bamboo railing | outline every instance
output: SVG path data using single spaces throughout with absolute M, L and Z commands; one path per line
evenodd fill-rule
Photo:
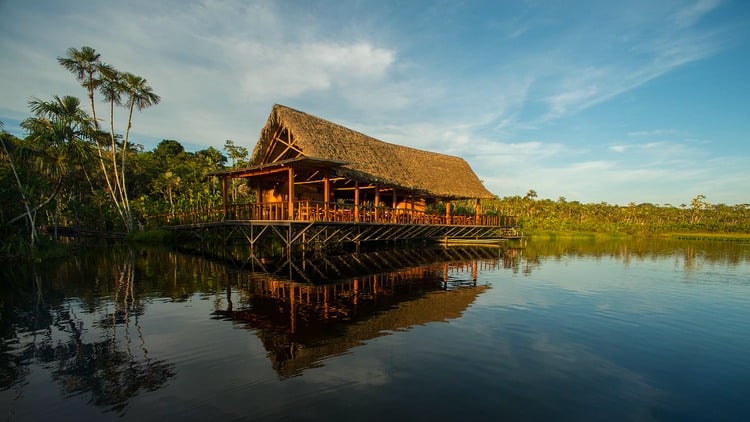
M 207 223 L 233 220 L 319 222 L 372 223 L 387 224 L 457 225 L 471 225 L 505 227 L 515 227 L 517 222 L 515 216 L 479 215 L 439 215 L 417 210 L 368 205 L 357 205 L 344 203 L 302 200 L 292 202 L 293 212 L 289 212 L 289 202 L 275 202 L 240 204 L 231 204 L 225 208 L 216 208 L 198 209 L 194 211 L 156 215 L 148 218 L 148 226 L 162 226 Z

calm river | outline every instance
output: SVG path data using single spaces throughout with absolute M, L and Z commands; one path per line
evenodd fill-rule
M 3 264 L 0 273 L 0 418 L 10 420 L 490 420 L 747 420 L 750 414 L 750 242 L 629 240 L 625 241 L 531 241 L 523 248 L 427 248 L 362 252 L 350 255 L 308 256 L 293 259 L 237 258 L 224 251 L 209 258 L 168 250 L 115 247 L 82 249 L 76 257 L 33 267 Z

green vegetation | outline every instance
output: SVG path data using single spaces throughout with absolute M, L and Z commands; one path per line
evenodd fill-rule
M 100 54 L 90 47 L 70 48 L 58 61 L 66 69 L 72 72 L 87 94 L 90 110 L 85 110 L 80 100 L 74 96 L 52 96 L 50 100 L 32 98 L 29 102 L 31 116 L 20 124 L 27 134 L 21 139 L 6 132 L 0 123 L 0 245 L 0 256 L 33 256 L 41 238 L 56 238 L 57 227 L 82 227 L 99 230 L 133 233 L 146 226 L 146 216 L 217 208 L 221 202 L 221 188 L 218 179 L 207 174 L 226 167 L 227 157 L 213 146 L 196 152 L 187 152 L 177 140 L 164 139 L 151 152 L 130 141 L 130 134 L 134 124 L 134 114 L 159 103 L 160 98 L 142 77 L 121 71 L 101 61 Z M 247 150 L 227 140 L 225 149 L 236 166 L 247 163 Z M 110 106 L 105 120 L 97 116 L 96 103 L 97 93 Z M 125 109 L 121 131 L 117 129 L 116 106 Z M 165 238 L 163 234 L 140 234 L 134 238 L 148 239 Z M 245 194 L 240 186 L 233 186 L 232 197 L 239 197 Z
M 750 204 L 731 205 L 721 204 L 709 204 L 704 194 L 699 194 L 687 205 L 674 206 L 669 204 L 657 205 L 648 203 L 638 204 L 633 203 L 623 206 L 604 203 L 590 204 L 583 204 L 577 201 L 568 201 L 562 197 L 555 201 L 548 199 L 538 199 L 535 191 L 531 190 L 523 197 L 518 196 L 506 197 L 483 201 L 482 206 L 485 212 L 503 215 L 515 215 L 526 233 L 550 237 L 574 233 L 578 236 L 607 234 L 612 235 L 656 235 L 683 238 L 747 238 L 750 233 Z M 470 201 L 453 207 L 458 213 L 473 214 L 474 206 Z

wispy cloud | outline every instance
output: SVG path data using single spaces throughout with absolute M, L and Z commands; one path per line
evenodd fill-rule
M 554 73 L 546 77 L 546 92 L 539 92 L 541 99 L 549 108 L 542 120 L 555 119 L 587 109 L 633 90 L 680 67 L 716 54 L 726 47 L 725 33 L 720 28 L 699 29 L 694 26 L 702 16 L 719 6 L 719 1 L 700 1 L 666 16 L 658 11 L 650 15 L 647 10 L 637 23 L 609 19 L 606 24 L 612 26 L 611 30 L 603 32 L 594 28 L 602 23 L 594 20 L 582 22 L 580 29 L 559 41 L 547 62 L 551 62 Z M 587 49 L 599 54 L 582 54 Z
M 715 9 L 721 4 L 721 0 L 697 0 L 690 5 L 677 11 L 670 19 L 680 28 L 691 27 L 705 15 Z

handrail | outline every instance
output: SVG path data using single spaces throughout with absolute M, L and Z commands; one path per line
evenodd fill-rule
M 480 215 L 453 215 L 449 216 L 429 213 L 417 210 L 382 206 L 349 204 L 349 203 L 301 200 L 292 202 L 292 216 L 289 211 L 289 202 L 275 202 L 236 204 L 230 204 L 225 208 L 201 208 L 191 211 L 148 216 L 147 223 L 151 226 L 161 226 L 206 223 L 233 220 L 328 222 L 398 224 L 459 225 L 470 225 L 504 227 L 514 227 L 518 224 L 515 216 Z

